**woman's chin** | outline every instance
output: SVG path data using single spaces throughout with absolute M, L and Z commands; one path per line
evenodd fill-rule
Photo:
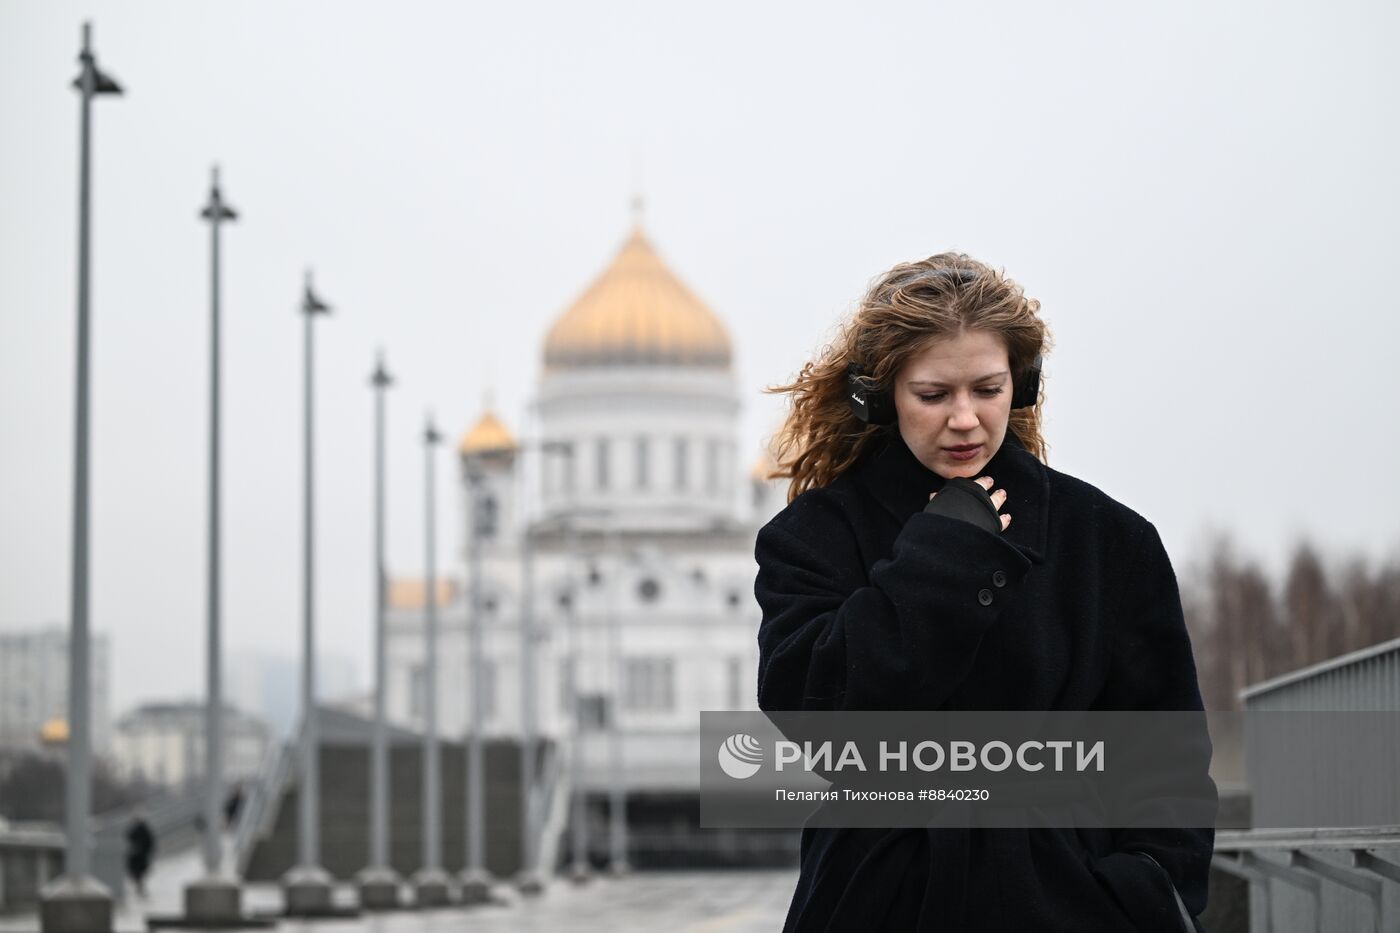
M 967 478 L 975 478 L 981 475 L 981 468 L 985 465 L 985 461 L 980 460 L 962 463 L 955 463 L 943 462 L 934 467 L 933 471 L 946 480 L 960 477 Z

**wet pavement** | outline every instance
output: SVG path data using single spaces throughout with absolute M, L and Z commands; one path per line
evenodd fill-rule
M 600 874 L 581 886 L 562 878 L 554 881 L 538 897 L 524 898 L 505 884 L 497 888 L 501 903 L 465 908 L 366 914 L 354 919 L 279 922 L 276 929 L 285 933 L 446 933 L 450 931 L 582 933 L 671 933 L 768 933 L 780 930 L 797 877 L 796 870 L 634 872 L 620 879 Z M 131 899 L 117 911 L 116 927 L 121 933 L 145 929 L 145 915 L 171 915 L 179 912 L 184 886 L 201 873 L 198 855 L 193 850 L 161 861 L 149 883 L 148 900 Z M 243 907 L 250 912 L 275 912 L 281 905 L 281 892 L 275 885 L 250 885 L 246 890 Z M 0 933 L 38 929 L 36 915 L 0 917 Z M 337 901 L 350 903 L 354 895 L 348 885 L 337 892 Z

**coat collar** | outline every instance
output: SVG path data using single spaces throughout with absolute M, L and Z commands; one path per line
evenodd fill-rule
M 1008 429 L 1004 442 L 980 473 L 995 478 L 995 488 L 1005 489 L 1008 499 L 1002 510 L 1014 516 L 1003 536 L 1034 563 L 1044 563 L 1048 530 L 1049 476 L 1046 467 L 1023 447 L 1012 431 Z M 877 441 L 875 447 L 854 469 L 872 496 L 902 524 L 926 505 L 930 493 L 941 489 L 946 480 L 922 465 L 908 448 L 895 428 L 890 428 L 884 441 Z

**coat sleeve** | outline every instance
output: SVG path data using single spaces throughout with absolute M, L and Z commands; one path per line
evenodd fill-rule
M 1203 711 L 1194 660 L 1184 619 L 1176 577 L 1155 526 L 1145 523 L 1126 591 L 1130 594 L 1113 628 L 1110 670 L 1097 709 L 1117 710 Z M 1214 827 L 1196 828 L 1133 828 L 1114 830 L 1114 852 L 1095 861 L 1094 872 L 1143 931 L 1195 930 L 1192 918 L 1206 907 L 1209 869 L 1213 851 Z M 1217 793 L 1209 772 L 1211 744 L 1202 713 L 1199 730 L 1173 739 L 1178 745 L 1169 752 L 1181 769 L 1173 768 L 1174 780 L 1189 779 L 1198 799 L 1208 799 L 1214 808 Z M 1140 814 L 1166 812 L 1182 803 L 1163 792 L 1154 797 L 1150 775 L 1139 781 L 1132 799 Z
M 922 513 L 913 514 L 896 539 L 891 557 L 875 562 L 867 577 L 856 541 L 838 507 L 805 494 L 759 532 L 756 547 L 758 570 L 754 591 L 760 605 L 758 701 L 762 710 L 937 709 L 967 676 L 982 638 L 1021 583 L 1031 564 L 1015 547 L 997 535 L 958 519 Z

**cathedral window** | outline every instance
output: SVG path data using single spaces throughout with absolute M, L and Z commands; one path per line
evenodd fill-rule
M 597 489 L 602 490 L 608 489 L 610 480 L 609 447 L 609 442 L 607 438 L 597 438 L 595 446 L 595 459 L 596 467 L 595 484 Z
M 675 703 L 674 662 L 672 658 L 654 657 L 634 657 L 625 659 L 623 675 L 623 704 L 627 709 L 643 711 L 665 711 L 673 709 Z
M 574 493 L 575 488 L 575 458 L 572 454 L 572 447 L 569 447 L 565 455 L 559 458 L 560 468 L 562 475 L 561 487 L 566 495 Z
M 573 657 L 564 657 L 559 664 L 559 686 L 558 690 L 560 711 L 567 713 L 571 707 L 571 696 L 573 688 Z
M 411 717 L 416 720 L 423 720 L 426 716 L 427 688 L 427 677 L 425 665 L 415 664 L 409 667 L 409 712 Z
M 648 439 L 644 437 L 638 437 L 635 442 L 636 468 L 636 487 L 644 490 L 649 484 L 649 458 Z
M 687 439 L 683 437 L 676 437 L 674 444 L 674 486 L 678 489 L 685 489 L 688 483 L 688 446 Z
M 493 717 L 496 712 L 496 690 L 497 674 L 495 661 L 491 659 L 483 659 L 481 663 L 482 680 L 474 692 L 474 697 L 478 699 L 481 705 L 481 716 L 483 720 Z
M 499 507 L 496 497 L 489 493 L 483 493 L 477 497 L 476 501 L 474 533 L 482 540 L 494 538 L 497 530 Z

